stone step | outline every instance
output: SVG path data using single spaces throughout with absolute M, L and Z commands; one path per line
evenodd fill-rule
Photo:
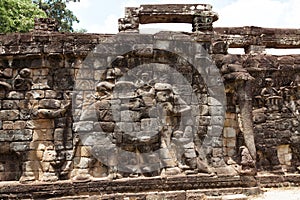
M 67 200 L 79 199 L 92 200 L 98 199 L 105 200 L 112 200 L 110 199 L 119 200 L 139 200 L 143 199 L 148 200 L 248 200 L 247 195 L 236 192 L 241 192 L 240 188 L 227 188 L 223 189 L 205 190 L 190 190 L 184 191 L 180 190 L 174 191 L 164 191 L 133 193 L 119 193 L 96 195 L 98 194 L 92 195 L 88 195 L 68 196 L 56 198 L 50 198 L 50 200 L 62 200 L 60 199 Z M 243 191 L 251 196 L 253 194 L 246 190 Z M 253 193 L 256 188 L 251 188 Z

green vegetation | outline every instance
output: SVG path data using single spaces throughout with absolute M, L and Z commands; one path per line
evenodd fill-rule
M 47 16 L 43 10 L 39 9 L 37 5 L 33 4 L 31 0 L 1 0 L 0 3 L 0 32 L 4 33 L 15 32 L 27 32 L 34 27 L 34 18 L 37 17 L 41 18 L 42 17 L 47 17 Z
M 75 15 L 74 16 L 73 12 L 68 9 L 67 8 L 66 3 L 70 1 L 66 0 L 33 0 L 33 4 L 34 3 L 42 10 L 46 13 L 47 17 L 56 19 L 58 23 L 59 31 L 64 32 L 73 32 L 74 30 L 72 26 L 73 26 L 73 22 L 77 22 L 78 23 L 79 21 Z M 76 0 L 72 1 L 76 2 Z
M 34 27 L 34 18 L 43 18 L 47 17 L 57 19 L 59 31 L 64 32 L 73 32 L 73 22 L 79 22 L 79 21 L 72 11 L 68 10 L 66 4 L 71 0 L 0 0 L 0 33 L 21 32 L 27 32 Z M 75 2 L 80 0 L 72 0 Z

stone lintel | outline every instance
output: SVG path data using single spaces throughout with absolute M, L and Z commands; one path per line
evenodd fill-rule
M 139 24 L 160 23 L 191 23 L 193 26 L 193 32 L 209 30 L 212 31 L 212 25 L 214 21 L 218 20 L 218 14 L 212 11 L 212 6 L 208 4 L 162 4 L 158 5 L 142 5 L 139 7 L 129 7 L 125 9 L 125 17 L 119 19 L 119 32 L 138 32 Z

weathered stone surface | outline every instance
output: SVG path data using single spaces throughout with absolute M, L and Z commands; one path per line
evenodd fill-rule
M 3 120 L 13 120 L 11 121 L 19 119 L 19 111 L 17 110 L 1 110 L 0 113 L 0 118 Z
M 300 164 L 299 94 L 300 78 L 299 72 L 300 55 L 277 56 L 264 54 L 265 48 L 299 48 L 299 29 L 274 29 L 254 27 L 216 28 L 212 32 L 212 24 L 217 18 L 207 4 L 192 5 L 144 5 L 139 8 L 126 8 L 126 17 L 119 21 L 120 31 L 137 33 L 123 33 L 116 36 L 110 35 L 49 32 L 55 28 L 53 21 L 37 21 L 35 32 L 21 34 L 17 33 L 0 35 L 0 181 L 18 180 L 23 181 L 54 181 L 74 178 L 74 182 L 62 182 L 38 186 L 34 185 L 1 186 L 0 198 L 35 198 L 40 199 L 77 194 L 101 194 L 106 198 L 131 198 L 124 194 L 145 191 L 141 199 L 206 199 L 202 191 L 189 191 L 195 189 L 220 188 L 224 187 L 242 191 L 241 187 L 256 186 L 255 171 L 281 174 L 298 173 Z M 153 35 L 137 34 L 139 24 L 152 22 L 191 22 L 196 33 L 161 32 Z M 271 186 L 283 182 L 299 185 L 297 177 L 283 177 L 266 180 L 261 177 L 257 179 Z M 228 48 L 245 48 L 245 55 L 228 54 Z M 84 62 L 88 52 L 97 46 L 90 62 Z M 77 182 L 95 177 L 109 180 Z M 215 172 L 217 177 L 207 177 Z M 123 177 L 127 179 L 110 181 Z M 126 87 L 119 91 L 121 84 Z M 166 191 L 157 193 L 152 191 Z

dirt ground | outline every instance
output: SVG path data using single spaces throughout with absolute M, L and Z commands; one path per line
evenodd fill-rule
M 300 200 L 300 188 L 292 188 L 292 187 L 290 188 L 266 189 L 263 194 L 252 197 L 249 197 L 249 200 Z

